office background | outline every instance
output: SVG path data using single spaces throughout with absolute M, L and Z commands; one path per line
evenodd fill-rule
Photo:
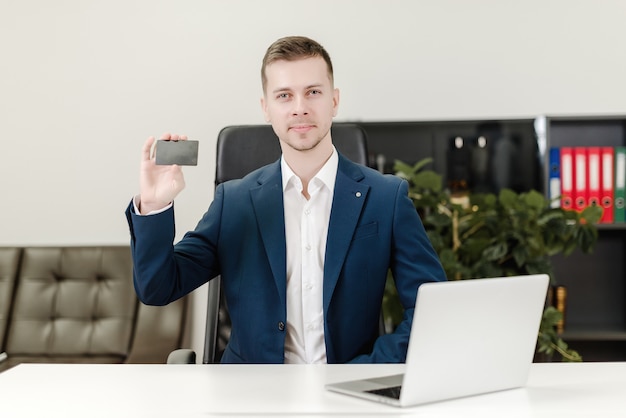
M 95 245 L 128 243 L 128 231 L 122 210 L 137 191 L 140 150 L 147 136 L 171 132 L 183 133 L 201 141 L 199 166 L 184 169 L 188 187 L 176 201 L 177 238 L 195 225 L 212 200 L 216 136 L 224 125 L 264 123 L 260 107 L 260 62 L 267 46 L 282 35 L 301 34 L 318 40 L 329 50 L 335 66 L 335 82 L 342 92 L 338 121 L 400 121 L 491 118 L 527 118 L 542 114 L 565 115 L 626 114 L 626 2 L 619 0 L 486 0 L 378 1 L 370 0 L 266 1 L 140 0 L 81 1 L 1 0 L 0 53 L 1 192 L 0 245 Z M 198 350 L 202 346 L 204 310 L 202 292 L 195 296 L 189 344 Z

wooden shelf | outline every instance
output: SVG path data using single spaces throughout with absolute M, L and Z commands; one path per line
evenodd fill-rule
M 595 330 L 575 329 L 566 329 L 560 336 L 565 340 L 569 342 L 580 341 L 594 341 L 598 342 L 605 341 L 626 341 L 626 330 Z
M 605 230 L 610 231 L 614 230 L 619 231 L 626 231 L 626 223 L 614 223 L 610 224 L 606 223 L 608 224 L 598 224 L 597 227 L 598 230 L 601 231 Z

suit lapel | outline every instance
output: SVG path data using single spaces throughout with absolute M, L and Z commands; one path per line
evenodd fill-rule
M 344 261 L 369 190 L 369 186 L 359 182 L 364 177 L 360 167 L 340 155 L 339 164 L 336 180 L 328 232 L 324 268 L 323 300 L 324 312 L 326 313 Z
M 264 174 L 258 180 L 259 186 L 251 189 L 250 193 L 265 251 L 271 267 L 278 292 L 285 307 L 286 305 L 286 249 L 282 181 L 279 161 L 270 166 Z

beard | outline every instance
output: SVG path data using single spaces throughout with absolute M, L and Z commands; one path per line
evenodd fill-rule
M 308 135 L 315 134 L 315 131 L 301 134 L 295 134 L 298 136 L 294 139 L 288 137 L 286 142 L 284 143 L 294 150 L 299 151 L 309 151 L 315 149 L 324 139 L 329 133 L 329 129 L 323 133 L 318 135 L 312 139 L 308 139 Z

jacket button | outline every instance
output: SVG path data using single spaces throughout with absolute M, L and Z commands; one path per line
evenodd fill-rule
M 278 324 L 278 328 L 280 331 L 284 331 L 285 327 L 285 323 L 281 321 Z

